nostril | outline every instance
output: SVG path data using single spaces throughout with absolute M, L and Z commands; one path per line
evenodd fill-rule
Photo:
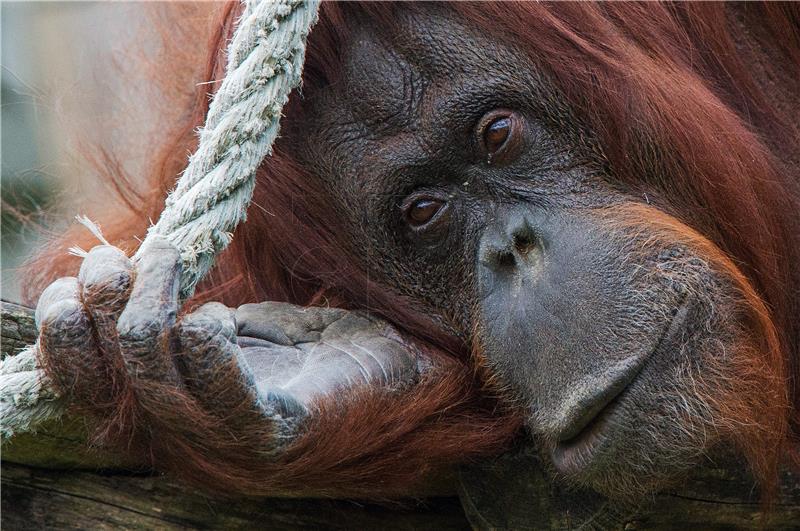
M 528 268 L 536 265 L 543 250 L 543 242 L 538 233 L 524 216 L 515 216 L 502 225 L 490 225 L 481 241 L 479 250 L 481 263 L 498 273 L 502 271 L 513 272 L 520 268 Z
M 536 246 L 536 239 L 534 234 L 530 231 L 526 230 L 526 231 L 514 234 L 513 239 L 513 243 L 514 247 L 519 254 L 524 257 L 532 251 L 533 251 Z
M 495 261 L 499 268 L 506 269 L 510 269 L 516 267 L 516 260 L 513 253 L 507 252 L 498 252 Z
M 491 248 L 484 251 L 484 263 L 497 271 L 503 270 L 512 269 L 516 266 L 516 259 L 513 252 L 506 249 Z

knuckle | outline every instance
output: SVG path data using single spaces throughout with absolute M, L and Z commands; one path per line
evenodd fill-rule
M 123 305 L 127 300 L 131 285 L 131 276 L 123 271 L 116 275 L 111 275 L 99 282 L 90 282 L 83 285 L 82 293 L 83 299 L 93 313 L 104 310 L 111 311 Z
M 224 344 L 233 340 L 236 335 L 236 324 L 230 309 L 218 303 L 208 303 L 191 314 L 184 316 L 181 321 L 180 332 L 183 343 L 196 346 L 205 343 L 217 342 Z
M 55 302 L 49 305 L 40 313 L 39 326 L 42 328 L 56 329 L 73 328 L 79 326 L 88 326 L 88 321 L 85 315 L 81 304 L 77 299 L 71 298 Z
M 90 250 L 85 260 L 86 261 L 112 261 L 122 266 L 128 266 L 132 263 L 125 253 L 119 248 L 109 245 L 97 245 Z
M 305 308 L 289 303 L 270 301 L 244 304 L 235 309 L 236 319 L 243 321 L 275 321 L 281 319 L 299 319 L 305 316 L 307 317 L 318 310 L 318 308 L 312 307 Z
M 255 318 L 261 314 L 260 310 L 261 306 L 260 304 L 253 303 L 250 303 L 239 306 L 235 311 L 236 313 L 236 320 L 239 322 L 244 322 Z
M 74 277 L 62 277 L 51 283 L 43 292 L 40 297 L 39 306 L 46 306 L 55 301 L 68 297 L 76 295 L 77 291 L 77 279 Z
M 146 240 L 143 244 L 139 254 L 143 258 L 150 258 L 154 256 L 167 260 L 176 261 L 180 259 L 180 251 L 171 242 L 164 237 L 159 235 L 154 235 Z
M 182 270 L 182 264 L 178 257 L 155 253 L 150 253 L 140 259 L 137 263 L 137 277 L 145 281 L 155 281 L 160 285 L 168 279 L 177 277 Z
M 77 305 L 78 301 L 77 297 L 78 289 L 77 279 L 73 277 L 63 277 L 53 282 L 44 290 L 39 299 L 35 313 L 35 321 L 38 327 L 42 325 L 46 315 L 52 315 L 54 310 L 50 308 L 64 301 L 73 300 Z
M 79 275 L 79 280 L 85 293 L 98 293 L 103 292 L 120 293 L 125 291 L 130 287 L 132 266 L 130 260 L 117 248 L 105 245 L 94 247 L 83 263 Z
M 193 312 L 190 316 L 195 316 L 216 321 L 220 323 L 226 330 L 231 329 L 235 329 L 236 318 L 234 310 L 218 302 L 210 302 L 200 307 L 197 311 Z
M 117 323 L 117 332 L 121 342 L 130 343 L 139 343 L 148 342 L 161 335 L 167 326 L 165 326 L 165 322 L 150 315 L 142 315 L 135 311 L 130 311 L 126 308 Z

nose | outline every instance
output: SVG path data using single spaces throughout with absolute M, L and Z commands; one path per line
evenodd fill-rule
M 496 272 L 512 271 L 520 267 L 532 265 L 541 256 L 542 246 L 542 241 L 527 216 L 520 213 L 511 215 L 506 221 L 489 228 L 482 239 L 479 250 L 480 261 L 483 265 Z

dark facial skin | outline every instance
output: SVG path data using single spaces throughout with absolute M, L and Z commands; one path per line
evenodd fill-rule
M 634 497 L 664 485 L 725 437 L 730 418 L 710 396 L 719 396 L 746 351 L 760 348 L 747 340 L 745 304 L 733 265 L 714 253 L 709 241 L 615 182 L 595 144 L 529 57 L 466 26 L 436 5 L 399 17 L 396 26 L 377 36 L 371 27 L 361 30 L 345 53 L 342 80 L 310 95 L 305 120 L 286 132 L 344 217 L 349 245 L 372 277 L 413 300 L 444 329 L 468 342 L 528 416 L 527 426 L 560 477 L 615 497 Z
M 601 204 L 616 199 L 591 193 L 600 183 L 591 178 L 602 162 L 592 157 L 592 147 L 569 140 L 581 130 L 559 130 L 555 125 L 571 119 L 567 107 L 561 104 L 527 58 L 439 14 L 421 21 L 409 16 L 392 34 L 378 37 L 364 30 L 347 54 L 340 83 L 312 96 L 309 120 L 296 124 L 290 144 L 300 146 L 304 164 L 316 171 L 343 212 L 353 212 L 344 220 L 353 235 L 353 251 L 364 256 L 365 263 L 398 291 L 412 296 L 442 319 L 442 324 L 461 337 L 470 337 L 476 289 L 475 257 L 485 225 L 521 200 L 547 207 Z M 511 114 L 513 134 L 501 152 L 492 154 L 480 144 L 492 123 Z M 402 210 L 418 200 L 436 200 L 447 204 L 427 226 L 413 227 Z

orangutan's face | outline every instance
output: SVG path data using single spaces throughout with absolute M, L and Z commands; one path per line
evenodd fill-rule
M 753 414 L 784 404 L 765 359 L 776 346 L 770 327 L 760 314 L 764 308 L 734 264 L 710 240 L 667 213 L 669 204 L 652 204 L 615 181 L 594 140 L 529 57 L 514 48 L 464 26 L 435 5 L 396 20 L 396 26 L 378 37 L 372 28 L 363 28 L 346 51 L 341 81 L 311 94 L 305 121 L 287 133 L 306 163 L 323 182 L 347 226 L 349 245 L 373 279 L 414 300 L 447 331 L 467 340 L 478 354 L 477 358 L 505 387 L 527 417 L 527 425 L 560 478 L 615 497 L 632 497 L 659 488 L 687 469 L 720 440 L 732 440 L 739 431 L 754 437 L 772 421 Z

